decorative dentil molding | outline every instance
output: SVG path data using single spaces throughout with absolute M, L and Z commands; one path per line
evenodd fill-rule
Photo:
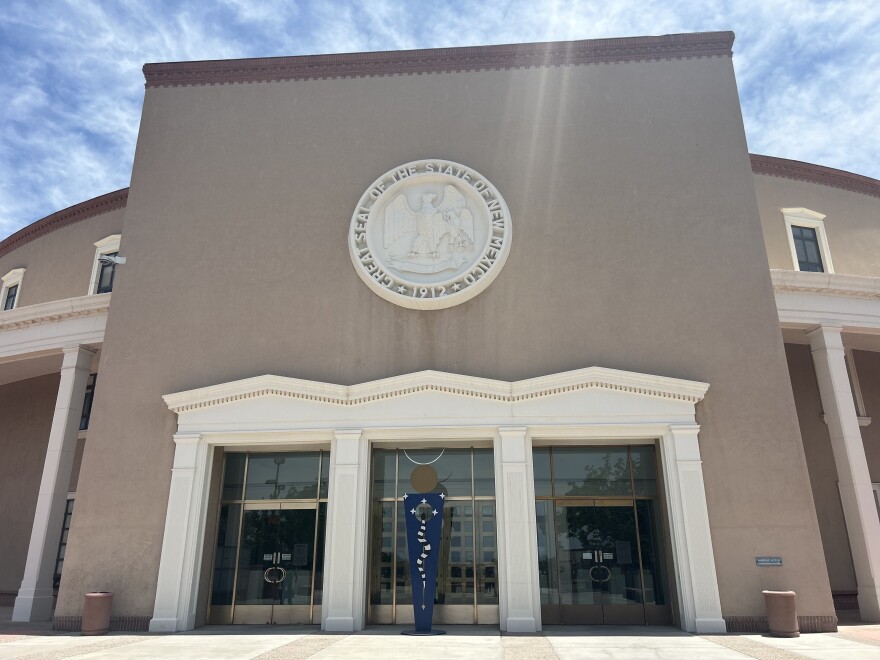
M 274 396 L 317 401 L 329 404 L 349 406 L 421 392 L 432 391 L 493 400 L 509 403 L 591 388 L 624 391 L 637 394 L 698 403 L 704 397 L 709 385 L 705 383 L 595 367 L 582 369 L 530 379 L 512 382 L 480 378 L 434 371 L 423 371 L 355 385 L 348 386 L 269 375 L 260 376 L 198 389 L 166 395 L 164 401 L 172 411 L 178 413 L 257 397 Z
M 828 167 L 799 161 L 756 154 L 749 154 L 753 173 L 814 183 L 844 190 L 863 194 L 875 197 L 880 197 L 880 180 Z
M 146 88 L 320 79 L 350 78 L 550 67 L 608 63 L 732 56 L 733 32 L 726 31 L 620 38 L 412 50 L 188 62 L 152 63 L 143 66 Z
M 771 269 L 771 279 L 776 292 L 812 293 L 836 296 L 852 297 L 876 300 L 880 300 L 880 277 L 861 276 Z
M 127 200 L 129 189 L 125 188 L 84 201 L 62 210 L 56 212 L 21 229 L 0 242 L 0 257 L 27 243 L 56 230 L 89 218 L 118 209 L 125 208 Z
M 6 311 L 0 311 L 0 332 L 13 330 L 75 318 L 108 313 L 112 293 L 105 294 L 77 297 L 37 304 Z

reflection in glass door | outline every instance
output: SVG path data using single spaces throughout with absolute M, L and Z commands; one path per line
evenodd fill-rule
M 555 508 L 560 603 L 562 623 L 603 624 L 643 624 L 642 592 L 636 538 L 635 512 L 632 501 L 611 500 L 559 504 Z
M 262 508 L 266 505 L 247 503 L 244 508 L 239 555 L 233 623 L 271 623 L 280 624 L 309 623 L 314 562 L 314 551 L 316 508 L 294 508 L 295 504 L 280 504 L 272 508 Z
M 296 453 L 226 453 L 208 622 L 214 624 L 304 624 L 319 622 L 323 573 L 323 553 L 329 461 L 323 452 L 300 452 Z
M 544 624 L 637 624 L 664 625 L 672 623 L 672 612 L 668 596 L 653 446 L 539 448 L 533 454 L 542 620 Z

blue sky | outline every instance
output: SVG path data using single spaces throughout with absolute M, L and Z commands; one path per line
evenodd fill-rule
M 682 1 L 637 2 L 633 0 L 579 1 L 538 0 L 487 3 L 439 0 L 320 2 L 269 0 L 162 1 L 158 0 L 1 0 L 0 5 L 0 238 L 63 207 L 128 185 L 144 90 L 141 68 L 145 62 L 235 58 L 475 45 L 550 40 L 580 39 L 719 30 L 735 30 L 734 59 L 750 151 L 818 163 L 880 178 L 880 3 L 856 0 L 813 2 L 802 0 Z

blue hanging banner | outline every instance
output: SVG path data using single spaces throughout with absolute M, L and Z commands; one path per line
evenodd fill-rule
M 406 513 L 406 524 L 415 624 L 415 634 L 440 634 L 442 631 L 431 631 L 437 577 L 444 503 L 445 494 L 439 493 L 422 493 L 420 494 L 404 494 L 403 501 Z

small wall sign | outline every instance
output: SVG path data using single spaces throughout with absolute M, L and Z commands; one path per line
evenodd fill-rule
M 755 557 L 755 561 L 757 566 L 782 566 L 783 562 L 781 557 Z

